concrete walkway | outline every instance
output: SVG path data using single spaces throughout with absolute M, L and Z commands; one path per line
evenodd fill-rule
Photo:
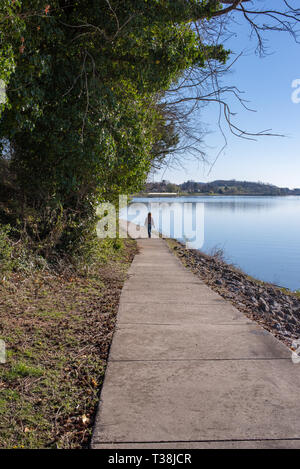
M 92 441 L 92 448 L 256 448 L 300 448 L 300 365 L 293 364 L 290 351 L 270 334 L 251 321 L 182 266 L 180 262 L 169 250 L 163 239 L 138 240 L 141 251 L 134 259 L 122 292 L 116 331 L 113 340 Z

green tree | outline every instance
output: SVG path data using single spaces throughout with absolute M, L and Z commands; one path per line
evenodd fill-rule
M 199 31 L 199 25 L 205 26 L 211 19 L 235 10 L 250 18 L 257 12 L 245 10 L 242 1 L 222 2 L 211 0 L 50 0 L 48 5 L 44 0 L 2 0 L 0 10 L 0 77 L 6 87 L 7 101 L 1 104 L 0 137 L 3 150 L 9 148 L 9 155 L 2 166 L 2 195 L 7 194 L 0 216 L 13 226 L 18 224 L 41 249 L 50 250 L 55 247 L 74 249 L 92 230 L 95 220 L 95 206 L 100 200 L 115 201 L 119 193 L 130 193 L 141 188 L 151 167 L 156 164 L 160 165 L 166 155 L 178 144 L 179 136 L 176 119 L 170 117 L 169 110 L 162 105 L 162 99 L 171 86 L 176 86 L 185 71 L 204 69 L 207 63 L 225 63 L 229 53 L 212 37 Z M 291 18 L 298 10 L 290 12 L 281 26 L 289 30 Z M 264 12 L 274 20 L 276 13 Z M 251 26 L 255 28 L 256 22 L 250 21 Z
M 10 211 L 12 222 L 20 219 L 28 234 L 42 249 L 58 246 L 69 249 L 81 242 L 94 223 L 96 202 L 103 200 L 115 201 L 119 193 L 128 193 L 139 189 L 144 182 L 154 159 L 162 156 L 169 147 L 177 143 L 176 132 L 158 105 L 159 97 L 182 72 L 192 65 L 202 66 L 209 57 L 225 61 L 227 53 L 220 46 L 212 47 L 200 43 L 190 23 L 194 17 L 209 14 L 212 9 L 208 2 L 158 1 L 131 2 L 85 1 L 53 1 L 50 6 L 39 0 L 25 1 L 18 4 L 14 13 L 18 32 L 3 28 L 3 38 L 10 52 L 9 59 L 13 69 L 6 75 L 8 104 L 2 115 L 0 126 L 1 142 L 9 142 L 11 151 L 9 163 L 10 171 L 15 174 L 18 198 L 20 198 L 19 212 L 14 204 Z

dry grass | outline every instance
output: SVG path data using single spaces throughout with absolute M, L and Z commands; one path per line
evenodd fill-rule
M 109 253 L 110 260 L 92 269 L 84 276 L 77 273 L 60 275 L 52 273 L 35 272 L 26 277 L 22 274 L 15 274 L 0 284 L 0 338 L 5 340 L 7 348 L 7 363 L 0 365 L 0 448 L 82 448 L 88 446 L 115 323 L 120 294 L 127 270 L 136 251 L 136 244 L 130 240 L 126 240 L 123 247 L 116 253 Z

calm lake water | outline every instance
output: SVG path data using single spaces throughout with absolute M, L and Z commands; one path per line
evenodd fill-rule
M 232 196 L 225 197 L 211 196 L 209 197 L 192 197 L 134 198 L 128 208 L 128 213 L 124 216 L 135 223 L 143 225 L 148 211 L 151 210 L 155 226 L 159 231 L 183 241 L 190 240 L 190 247 L 200 249 L 204 252 L 210 254 L 216 249 L 222 249 L 226 261 L 234 264 L 247 273 L 261 280 L 271 282 L 295 290 L 300 288 L 300 197 L 295 196 L 285 197 L 252 197 Z

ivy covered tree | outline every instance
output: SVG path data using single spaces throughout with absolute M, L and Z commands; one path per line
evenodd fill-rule
M 219 46 L 206 46 L 200 42 L 189 22 L 200 15 L 208 15 L 217 7 L 209 2 L 159 1 L 62 1 L 55 0 L 48 5 L 39 0 L 29 1 L 16 2 L 7 1 L 1 20 L 3 37 L 6 47 L 3 53 L 10 65 L 4 78 L 6 82 L 7 106 L 1 117 L 0 134 L 3 144 L 10 145 L 9 169 L 14 175 L 14 186 L 11 206 L 2 217 L 14 224 L 18 219 L 31 237 L 42 249 L 56 247 L 73 248 L 93 226 L 95 204 L 101 200 L 114 201 L 120 193 L 128 193 L 139 189 L 144 182 L 157 153 L 158 145 L 168 141 L 166 134 L 168 127 L 158 103 L 159 97 L 189 67 L 197 64 L 201 67 L 209 57 L 225 62 L 227 53 Z
M 2 155 L 2 185 L 0 207 L 0 221 L 17 226 L 46 254 L 54 248 L 69 250 L 76 248 L 94 228 L 96 204 L 100 201 L 115 201 L 120 193 L 131 193 L 140 189 L 153 165 L 160 164 L 169 151 L 178 145 L 179 139 L 175 120 L 170 117 L 169 109 L 162 105 L 162 97 L 188 70 L 203 69 L 210 61 L 224 65 L 229 54 L 217 41 L 211 41 L 201 34 L 197 25 L 243 6 L 243 1 L 222 2 L 208 0 L 49 0 L 49 4 L 44 0 L 2 0 L 0 11 L 0 77 L 6 87 L 6 102 L 1 104 L 0 132 Z
M 9 82 L 11 74 L 15 71 L 15 53 L 13 44 L 19 42 L 21 43 L 20 48 L 22 47 L 22 42 L 23 38 L 21 34 L 23 22 L 17 13 L 17 9 L 20 8 L 20 1 L 2 0 L 0 8 L 0 83 L 1 92 L 0 101 L 0 116 L 7 105 L 6 94 L 6 88 Z

